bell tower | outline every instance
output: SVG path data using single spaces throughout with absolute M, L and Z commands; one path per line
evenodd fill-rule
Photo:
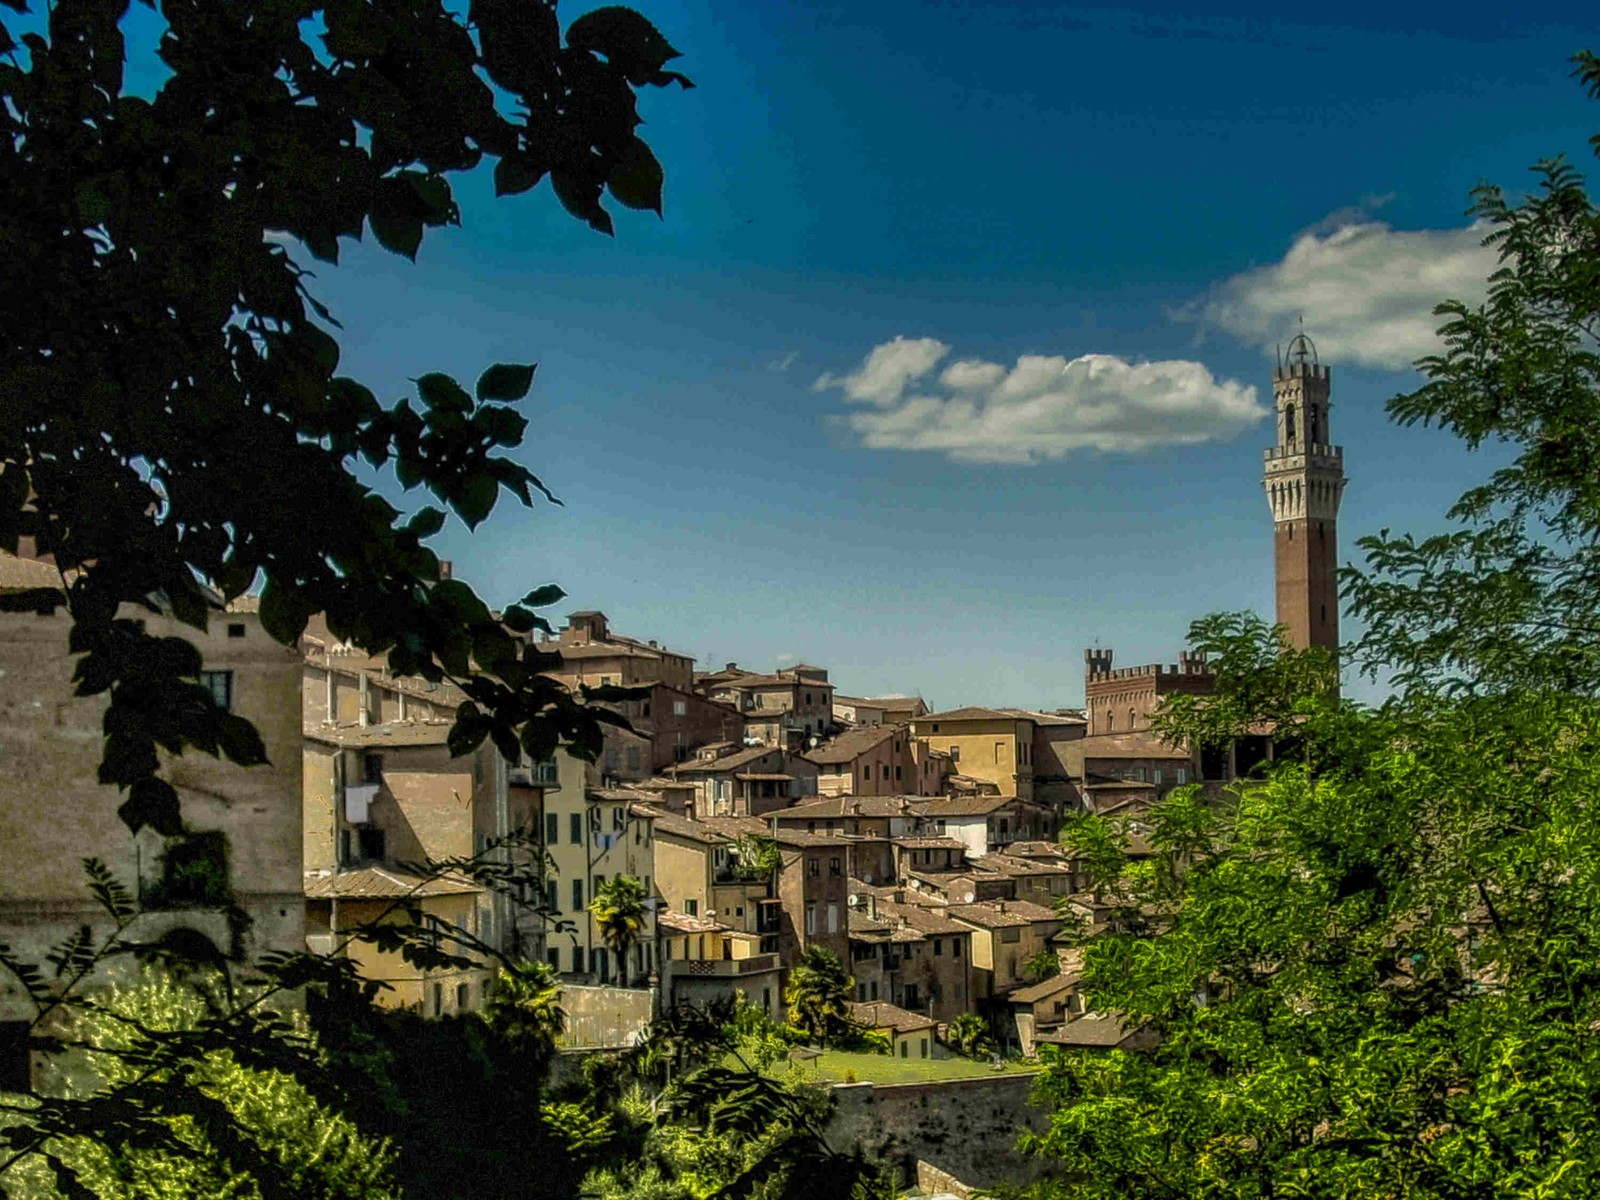
M 1275 525 L 1276 621 L 1287 628 L 1292 646 L 1303 649 L 1314 645 L 1337 651 L 1339 639 L 1336 518 L 1345 483 L 1341 447 L 1331 444 L 1329 425 L 1330 370 L 1318 362 L 1315 346 L 1301 329 L 1278 360 L 1273 377 L 1277 427 L 1276 445 L 1265 452 L 1265 489 Z

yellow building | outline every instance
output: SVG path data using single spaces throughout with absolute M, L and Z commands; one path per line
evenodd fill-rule
M 1033 768 L 1034 720 L 1017 712 L 978 707 L 970 707 L 917 717 L 911 723 L 912 737 L 926 741 L 931 750 L 948 752 L 954 772 L 996 785 L 1000 795 L 1029 801 L 1033 800 L 1034 772 Z
M 762 950 L 760 936 L 730 928 L 717 920 L 664 909 L 658 917 L 662 941 L 662 976 L 663 994 L 669 1004 L 683 1002 L 703 1005 L 713 999 L 740 994 L 775 1018 L 782 1015 L 782 971 L 777 953 Z
M 948 1058 L 948 1052 L 935 1038 L 936 1022 L 930 1017 L 914 1013 L 887 1002 L 850 1002 L 849 1007 L 852 1020 L 869 1030 L 890 1038 L 890 1055 L 904 1059 Z

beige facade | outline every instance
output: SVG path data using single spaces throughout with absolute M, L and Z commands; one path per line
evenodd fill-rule
M 935 1038 L 935 1022 L 926 1016 L 903 1009 L 890 1002 L 852 1002 L 849 1007 L 852 1020 L 860 1026 L 889 1038 L 891 1057 L 909 1060 L 949 1057 L 949 1053 Z
M 925 715 L 911 723 L 912 736 L 927 742 L 930 749 L 948 752 L 955 772 L 994 784 L 1002 795 L 1031 800 L 1033 796 L 1034 770 L 1032 759 L 1034 740 L 1034 723 L 1031 718 L 1000 710 L 973 707 Z
M 579 761 L 564 748 L 556 753 L 553 770 L 544 775 L 545 848 L 551 871 L 546 880 L 546 906 L 553 915 L 546 924 L 544 944 L 546 958 L 562 975 L 581 981 L 605 983 L 619 980 L 624 972 L 629 986 L 640 986 L 658 966 L 654 915 L 647 915 L 644 932 L 629 953 L 629 962 L 620 965 L 600 934 L 588 907 L 600 883 L 623 874 L 642 881 L 648 898 L 657 896 L 654 837 L 655 812 L 630 789 L 599 788 L 595 765 Z
M 785 808 L 800 798 L 816 795 L 817 770 L 816 765 L 779 747 L 760 746 L 737 748 L 722 743 L 701 748 L 695 758 L 667 769 L 667 775 L 675 780 L 690 782 L 696 786 L 695 816 L 754 816 Z
M 141 899 L 146 910 L 130 936 L 153 936 L 180 924 L 208 935 L 221 951 L 251 958 L 266 950 L 303 950 L 306 914 L 300 884 L 300 653 L 269 638 L 248 600 L 216 613 L 204 633 L 145 611 L 128 613 L 152 634 L 185 638 L 200 650 L 204 682 L 223 705 L 256 725 L 271 764 L 246 769 L 199 752 L 164 758 L 162 774 L 177 791 L 191 836 L 167 840 L 148 828 L 133 836 L 116 813 L 126 795 L 98 783 L 106 696 L 74 696 L 67 615 L 0 614 L 0 856 L 0 938 L 25 959 L 39 958 L 47 946 L 87 925 L 97 934 L 110 933 L 108 920 L 89 895 L 81 860 L 98 857 Z M 175 858 L 198 855 L 219 865 L 230 896 L 186 894 L 166 868 Z M 57 572 L 39 563 L 0 554 L 0 588 L 60 585 Z M 13 979 L 0 980 L 0 1020 L 27 1007 Z M 235 937 L 220 909 L 231 897 L 249 919 Z
M 833 719 L 832 685 L 819 676 L 819 668 L 798 669 L 769 674 L 723 672 L 701 681 L 700 690 L 713 699 L 729 705 L 745 717 L 747 738 L 760 738 L 763 744 L 799 750 L 825 734 Z

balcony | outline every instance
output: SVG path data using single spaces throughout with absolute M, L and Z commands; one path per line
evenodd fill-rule
M 761 954 L 741 959 L 702 959 L 676 960 L 673 964 L 674 971 L 685 975 L 699 977 L 732 977 L 778 970 L 778 956 L 774 954 Z

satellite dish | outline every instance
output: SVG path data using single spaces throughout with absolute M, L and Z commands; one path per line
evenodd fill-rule
M 861 903 L 861 898 L 859 894 L 850 894 L 847 899 L 847 907 L 854 909 L 860 907 Z

